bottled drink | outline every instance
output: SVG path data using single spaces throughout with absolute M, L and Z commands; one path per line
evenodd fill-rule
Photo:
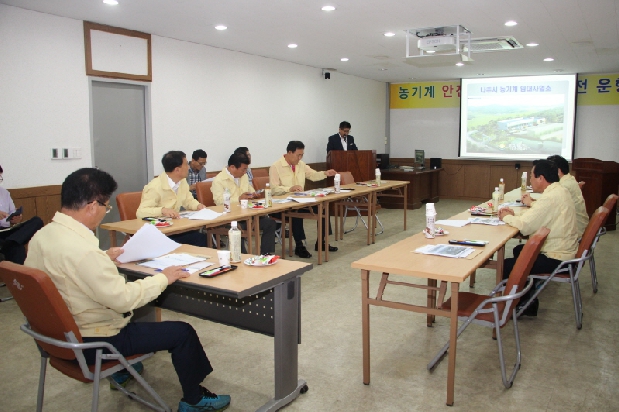
M 272 207 L 272 196 L 271 192 L 270 185 L 269 183 L 266 183 L 264 192 L 265 194 L 265 206 L 263 207 L 267 208 Z
M 500 178 L 499 188 L 500 196 L 500 201 L 502 202 L 504 201 L 505 187 L 504 179 L 502 178 Z
M 340 193 L 341 176 L 340 174 L 336 174 L 334 177 L 334 189 L 335 193 Z
M 427 238 L 435 238 L 435 228 L 436 212 L 433 203 L 426 203 L 426 228 L 424 232 Z
M 380 186 L 381 184 L 381 172 L 379 168 L 376 168 L 375 171 L 375 180 L 377 185 Z
M 223 199 L 223 212 L 225 213 L 229 213 L 231 210 L 231 204 L 230 199 L 231 197 L 230 192 L 227 188 L 224 190 Z
M 500 195 L 499 187 L 495 187 L 495 191 L 492 194 L 492 209 L 493 213 L 497 213 L 498 211 L 498 206 L 500 202 L 500 198 L 501 194 Z
M 521 191 L 524 192 L 527 190 L 527 172 L 523 172 L 521 182 Z
M 231 221 L 231 228 L 228 234 L 229 238 L 230 260 L 232 262 L 241 262 L 241 243 L 242 239 L 241 236 L 241 232 L 237 226 L 237 221 Z

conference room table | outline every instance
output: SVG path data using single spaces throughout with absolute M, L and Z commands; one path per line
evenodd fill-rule
M 274 369 L 275 391 L 274 397 L 256 410 L 261 412 L 274 411 L 291 402 L 307 390 L 307 383 L 298 377 L 298 346 L 301 342 L 301 275 L 310 270 L 312 265 L 303 262 L 280 260 L 273 265 L 266 267 L 255 267 L 239 263 L 237 270 L 212 278 L 201 278 L 197 272 L 168 286 L 164 292 L 153 302 L 151 308 L 159 307 L 274 337 Z M 120 264 L 119 271 L 127 276 L 130 281 L 156 274 L 155 270 L 134 263 Z M 187 253 L 206 258 L 218 267 L 216 250 L 183 245 L 171 253 Z M 252 255 L 242 255 L 243 261 Z M 255 379 L 264 379 L 262 374 Z
M 488 267 L 496 269 L 497 283 L 503 278 L 503 264 L 506 242 L 518 234 L 518 229 L 505 225 L 494 226 L 481 224 L 469 224 L 463 227 L 444 226 L 450 234 L 429 239 L 421 232 L 354 262 L 350 266 L 361 270 L 362 294 L 362 335 L 363 357 L 363 384 L 370 384 L 370 306 L 380 306 L 427 314 L 427 325 L 431 326 L 435 316 L 443 316 L 450 318 L 450 343 L 447 382 L 447 397 L 446 404 L 450 406 L 454 404 L 454 395 L 458 318 L 457 314 L 459 286 L 479 269 Z M 409 286 L 412 282 L 394 282 L 387 278 L 392 274 L 427 280 L 427 285 L 414 285 L 427 290 L 426 306 L 384 300 L 383 293 L 386 285 Z M 489 241 L 485 247 L 475 248 L 475 252 L 467 258 L 452 258 L 416 253 L 415 250 L 425 245 L 448 244 L 449 239 L 472 239 Z M 451 298 L 451 311 L 437 307 L 437 291 L 442 298 L 436 282 L 445 282 L 450 286 Z M 372 272 L 382 273 L 381 281 L 376 297 L 370 297 L 369 280 Z M 505 194 L 505 201 L 515 201 L 521 194 L 519 189 Z M 457 220 L 466 220 L 472 216 L 466 211 L 449 218 Z M 516 214 L 520 214 L 525 208 L 514 208 Z M 492 259 L 496 252 L 496 259 Z
M 368 203 L 369 227 L 367 238 L 367 245 L 375 242 L 376 218 L 376 197 L 378 193 L 390 190 L 403 190 L 404 204 L 404 230 L 406 230 L 406 206 L 407 186 L 410 182 L 402 181 L 382 181 L 380 185 L 371 185 L 373 183 L 341 185 L 342 189 L 353 189 L 349 192 L 331 193 L 325 196 L 313 197 L 311 202 L 301 203 L 294 201 L 283 203 L 274 202 L 272 207 L 266 208 L 250 208 L 242 209 L 238 203 L 232 203 L 230 213 L 223 213 L 223 205 L 207 208 L 223 215 L 211 220 L 194 220 L 186 218 L 172 219 L 172 226 L 159 228 L 166 236 L 203 228 L 207 229 L 228 224 L 233 221 L 248 221 L 248 251 L 251 255 L 254 249 L 260 251 L 259 218 L 268 214 L 282 213 L 282 221 L 284 221 L 286 214 L 296 210 L 316 206 L 318 223 L 323 219 L 329 220 L 329 204 L 353 197 L 366 197 Z M 135 234 L 143 225 L 148 223 L 140 219 L 100 224 L 100 228 L 109 231 L 111 246 L 117 246 L 117 233 L 120 232 L 129 235 Z M 308 196 L 298 196 L 293 193 L 288 193 L 281 196 L 273 196 L 274 201 L 290 198 L 310 199 Z M 322 234 L 322 225 L 318 224 L 317 229 L 317 239 L 324 238 L 324 244 L 329 245 L 329 233 Z M 321 265 L 323 261 L 323 242 L 318 242 L 318 264 Z M 328 247 L 324 252 L 324 260 L 328 262 L 329 254 Z M 285 243 L 282 238 L 282 259 L 285 255 Z

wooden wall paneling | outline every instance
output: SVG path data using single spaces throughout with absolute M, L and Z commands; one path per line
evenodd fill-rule
M 442 165 L 443 169 L 439 174 L 439 197 L 444 198 L 462 198 L 465 194 L 465 188 L 463 166 L 459 164 L 443 161 Z
M 61 195 L 53 195 L 51 196 L 43 196 L 35 198 L 37 211 L 37 214 L 46 224 L 50 222 L 57 211 L 59 211 L 61 207 Z
M 463 169 L 465 176 L 464 184 L 465 184 L 466 197 L 487 199 L 491 198 L 491 191 L 488 190 L 490 186 L 490 168 L 483 165 L 464 165 Z

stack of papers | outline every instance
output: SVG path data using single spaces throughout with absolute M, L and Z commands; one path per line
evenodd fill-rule
M 153 225 L 147 223 L 142 227 L 121 247 L 125 251 L 116 259 L 121 263 L 153 258 L 164 254 L 169 253 L 180 246 L 180 244 L 172 240 L 162 233 Z
M 475 251 L 475 249 L 471 247 L 443 244 L 439 245 L 427 245 L 422 247 L 415 250 L 415 252 L 425 254 L 436 255 L 445 257 L 456 258 L 465 258 Z
M 499 205 L 499 208 L 506 207 L 522 207 L 526 205 L 521 202 L 507 202 Z
M 295 201 L 298 203 L 312 203 L 316 202 L 316 199 L 313 197 L 297 198 L 291 197 L 286 198 L 293 201 Z
M 500 225 L 504 225 L 506 223 L 496 218 L 481 218 L 477 217 L 475 218 L 469 218 L 469 223 L 474 224 L 483 224 L 496 226 Z
M 285 198 L 283 199 L 274 199 L 271 201 L 275 204 L 281 204 L 291 202 L 294 200 L 290 198 Z
M 207 208 L 198 211 L 192 212 L 184 212 L 181 216 L 192 220 L 213 220 L 222 215 L 224 213 L 219 213 Z
M 198 262 L 202 262 L 206 261 L 206 258 L 192 255 L 184 253 L 177 253 L 173 254 L 169 254 L 153 259 L 141 263 L 138 265 L 154 269 L 162 270 L 168 267 L 173 266 L 184 266 L 193 264 Z M 199 265 L 203 268 L 210 265 L 210 262 L 205 265 Z M 196 270 L 200 270 L 197 267 Z
M 463 227 L 468 224 L 469 224 L 469 220 L 439 220 L 435 222 L 435 225 L 442 225 L 456 227 Z

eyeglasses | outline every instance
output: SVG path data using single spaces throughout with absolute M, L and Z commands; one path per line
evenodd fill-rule
M 105 207 L 106 209 L 106 214 L 108 214 L 112 209 L 113 208 L 112 205 L 106 204 L 98 200 L 95 201 L 101 206 Z
M 198 165 L 205 166 L 207 162 L 205 161 L 203 162 L 199 161 L 198 163 L 200 164 Z

